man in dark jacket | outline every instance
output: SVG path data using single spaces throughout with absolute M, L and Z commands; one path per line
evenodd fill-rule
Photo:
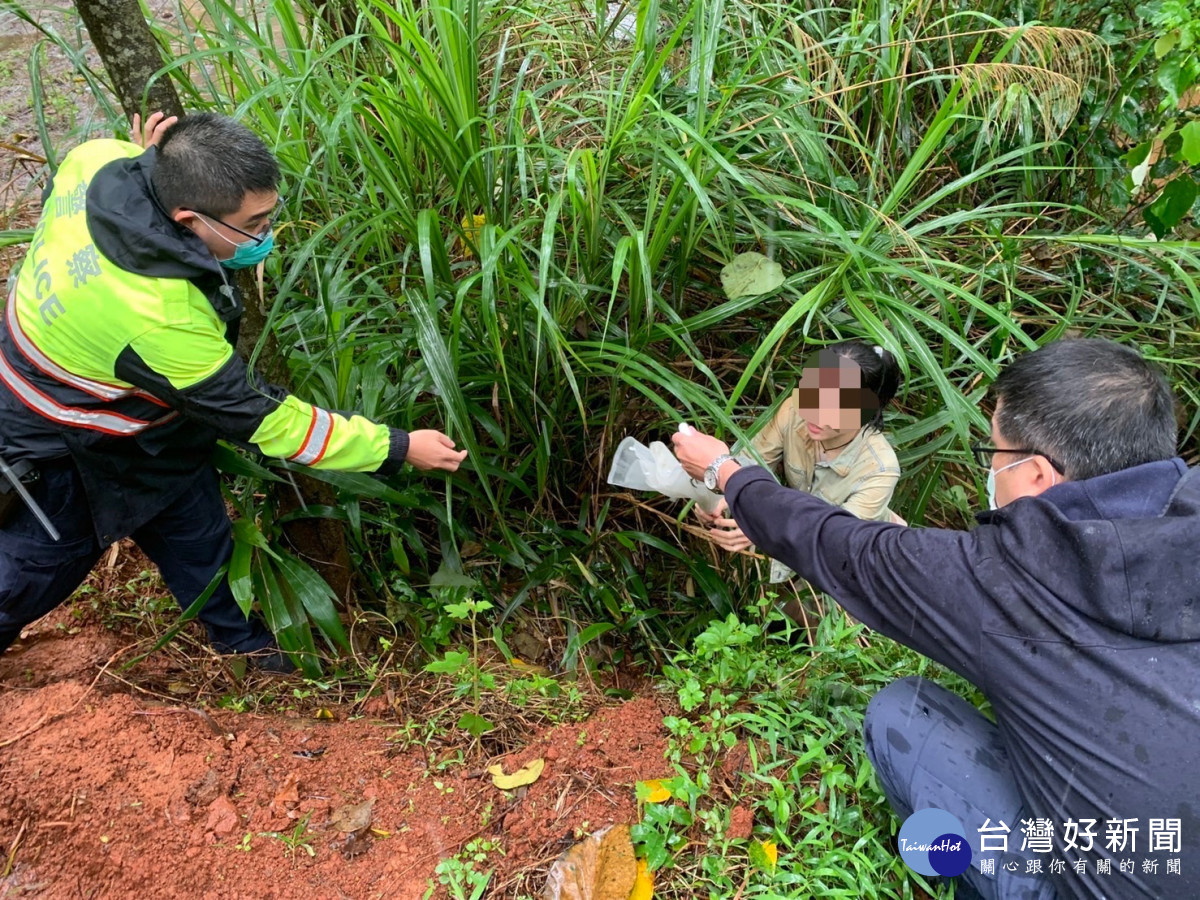
M 320 468 L 389 474 L 408 462 L 417 468 L 455 470 L 466 454 L 435 429 L 409 432 L 319 408 L 257 379 L 234 349 L 242 304 L 227 272 L 256 265 L 271 249 L 280 170 L 263 141 L 232 119 L 210 114 L 192 115 L 175 124 L 155 114 L 137 144 L 114 140 L 91 140 L 70 151 L 56 172 L 30 247 L 5 306 L 0 333 L 0 455 L 22 479 L 49 528 L 0 481 L 0 629 L 0 653 L 18 637 L 22 628 L 69 597 L 107 545 L 130 534 L 160 569 L 166 583 L 184 608 L 197 600 L 232 554 L 230 526 L 210 459 L 218 437 L 247 444 L 262 454 Z M 225 579 L 198 615 L 220 651 L 249 653 L 272 647 L 271 634 L 240 610 Z M 292 665 L 276 651 L 257 655 L 259 666 L 286 672 Z
M 910 528 L 858 519 L 805 493 L 781 488 L 765 471 L 724 458 L 725 444 L 705 435 L 675 435 L 676 453 L 693 478 L 710 471 L 747 535 L 765 552 L 789 564 L 866 624 L 963 675 L 982 690 L 995 712 L 994 724 L 964 700 L 922 678 L 903 679 L 873 697 L 864 722 L 864 742 L 890 803 L 900 818 L 930 807 L 951 812 L 963 825 L 974 856 L 960 883 L 960 897 L 1194 898 L 1200 896 L 1200 477 L 1175 456 L 1177 431 L 1172 395 L 1162 375 L 1130 349 L 1100 339 L 1058 341 L 1013 362 L 995 382 L 991 443 L 974 449 L 986 467 L 992 508 L 971 532 Z

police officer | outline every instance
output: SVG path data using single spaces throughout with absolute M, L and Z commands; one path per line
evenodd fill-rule
M 16 639 L 24 626 L 56 607 L 75 591 L 107 545 L 130 534 L 160 570 L 167 585 L 184 609 L 200 596 L 232 553 L 230 526 L 210 457 L 218 437 L 249 444 L 265 455 L 332 470 L 393 474 L 405 461 L 420 469 L 456 470 L 467 454 L 434 429 L 408 432 L 316 407 L 258 379 L 233 348 L 243 303 L 230 282 L 229 270 L 254 266 L 271 252 L 281 170 L 263 141 L 232 119 L 207 113 L 176 120 L 156 113 L 145 124 L 134 120 L 135 143 L 104 139 L 85 142 L 65 157 L 44 197 L 43 212 L 5 308 L 0 334 L 0 455 L 17 473 L 60 537 L 54 540 L 26 503 L 9 503 L 0 535 L 0 653 Z M 243 615 L 224 579 L 198 616 L 220 652 L 252 653 L 260 668 L 284 672 L 293 668 L 261 623 Z

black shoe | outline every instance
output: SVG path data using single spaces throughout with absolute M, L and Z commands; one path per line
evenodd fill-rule
M 285 675 L 293 673 L 297 668 L 289 656 L 272 643 L 263 649 L 246 655 L 249 669 L 265 673 Z

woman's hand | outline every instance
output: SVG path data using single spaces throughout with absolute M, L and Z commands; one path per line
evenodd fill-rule
M 718 517 L 709 532 L 710 539 L 717 545 L 730 552 L 735 552 L 745 550 L 752 546 L 752 542 L 737 525 L 736 521 L 730 518 Z
M 721 497 L 716 508 L 713 513 L 707 512 L 698 502 L 693 509 L 695 515 L 704 527 L 711 527 L 722 514 L 728 511 L 728 505 L 725 498 Z

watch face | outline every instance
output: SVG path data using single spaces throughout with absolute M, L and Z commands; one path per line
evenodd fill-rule
M 718 479 L 718 474 L 716 469 L 711 466 L 705 470 L 704 477 L 704 483 L 706 488 L 710 490 L 716 490 Z

